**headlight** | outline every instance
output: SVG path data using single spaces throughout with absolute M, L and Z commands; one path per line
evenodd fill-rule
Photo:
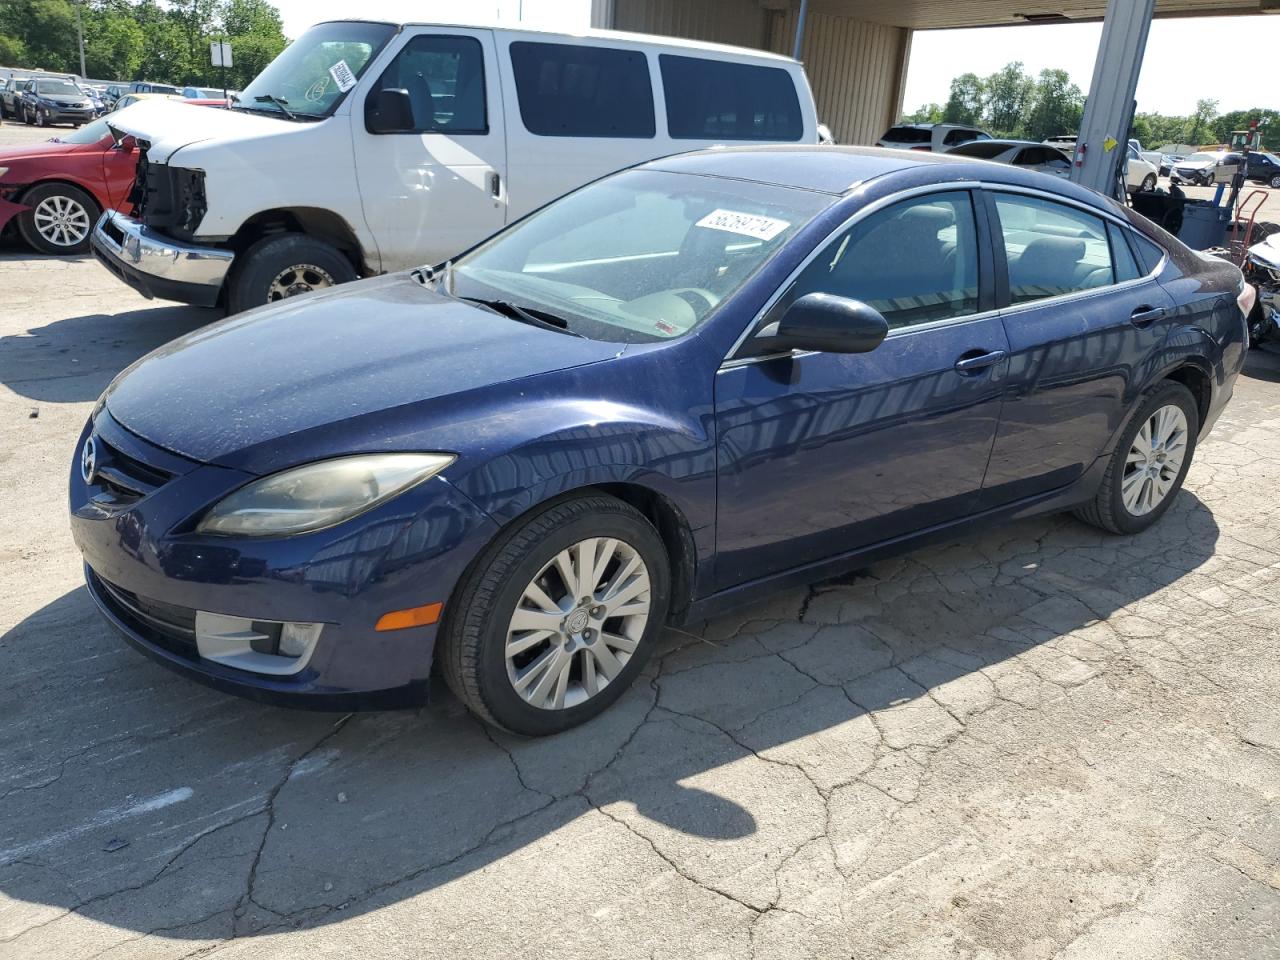
M 236 491 L 215 505 L 198 524 L 196 532 L 245 536 L 287 536 L 328 527 L 355 516 L 438 474 L 456 459 L 453 455 L 437 453 L 399 453 L 350 456 L 298 467 L 258 480 Z

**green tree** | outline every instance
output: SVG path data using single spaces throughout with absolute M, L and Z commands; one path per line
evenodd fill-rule
M 1255 120 L 1259 122 L 1262 149 L 1273 150 L 1280 144 L 1280 111 L 1256 107 L 1243 110 L 1229 112 L 1217 118 L 1213 125 L 1214 135 L 1218 142 L 1229 142 L 1230 134 L 1233 130 L 1247 130 Z
M 1217 116 L 1218 100 L 1214 99 L 1201 99 L 1197 101 L 1195 110 L 1189 119 L 1188 142 L 1192 145 L 1199 145 L 1205 136 L 1212 134 L 1213 122 Z
M 944 113 L 942 105 L 935 103 L 927 103 L 913 113 L 904 115 L 901 122 L 906 123 L 939 123 L 943 121 Z
M 1041 71 L 1036 84 L 1034 97 L 1025 127 L 1025 134 L 1029 139 L 1042 140 L 1052 136 L 1078 133 L 1083 112 L 1084 96 L 1079 87 L 1071 81 L 1067 71 L 1059 69 L 1046 69 Z
M 990 131 L 997 135 L 1014 136 L 1022 131 L 1028 109 L 1036 92 L 1035 80 L 1026 73 L 1022 61 L 1014 61 L 987 77 L 984 83 L 986 98 L 986 123 Z
M 984 87 L 984 81 L 971 71 L 952 79 L 949 99 L 943 109 L 943 119 L 947 122 L 959 123 L 969 125 L 979 125 L 982 121 L 985 105 L 986 93 Z

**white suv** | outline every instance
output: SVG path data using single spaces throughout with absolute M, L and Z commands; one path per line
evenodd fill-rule
M 891 128 L 876 142 L 876 146 L 887 148 L 928 151 L 943 153 L 956 146 L 973 141 L 991 139 L 989 134 L 977 128 L 956 124 L 942 123 L 934 124 L 923 123 L 919 124 L 902 124 Z
M 725 46 L 599 31 L 568 35 L 459 26 L 339 21 L 318 24 L 288 46 L 226 111 L 165 102 L 139 103 L 111 120 L 118 135 L 136 137 L 140 155 L 132 216 L 106 214 L 94 229 L 93 251 L 110 270 L 143 294 L 203 305 L 224 304 L 233 312 L 371 274 L 445 260 L 560 195 L 617 169 L 665 155 L 737 141 L 818 143 L 816 112 L 803 67 L 791 58 Z

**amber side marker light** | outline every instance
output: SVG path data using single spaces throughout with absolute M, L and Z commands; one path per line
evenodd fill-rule
M 397 611 L 389 612 L 381 616 L 375 625 L 375 631 L 382 632 L 435 624 L 439 619 L 443 605 L 440 601 L 426 605 Z

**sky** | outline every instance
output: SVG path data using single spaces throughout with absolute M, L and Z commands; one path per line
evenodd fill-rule
M 1153 21 L 1136 97 L 1138 111 L 1185 116 L 1193 111 L 1197 98 L 1218 99 L 1220 112 L 1268 106 L 1280 100 L 1280 91 L 1249 79 L 1255 75 L 1246 63 L 1261 64 L 1280 44 L 1280 16 L 1161 19 Z M 903 108 L 909 113 L 930 102 L 946 103 L 952 77 L 970 71 L 984 77 L 1013 60 L 1021 60 L 1032 75 L 1045 68 L 1065 68 L 1082 90 L 1088 92 L 1102 24 L 1094 23 L 915 32 Z M 1241 49 L 1245 51 L 1239 70 L 1227 67 Z
M 1280 15 L 1230 18 L 1163 19 L 1153 22 L 1137 96 L 1139 111 L 1179 115 L 1191 113 L 1198 98 L 1218 99 L 1220 112 L 1272 104 L 1273 96 L 1246 70 L 1223 67 L 1248 38 L 1246 61 L 1256 67 L 1267 58 L 1258 52 L 1280 49 Z M 1075 83 L 1088 92 L 1102 24 L 1098 23 L 918 32 L 914 35 L 903 110 L 910 112 L 929 102 L 945 103 L 953 76 L 971 71 L 985 77 L 1012 60 L 1021 60 L 1032 75 L 1047 67 L 1066 68 Z M 573 31 L 589 26 L 590 0 L 361 0 L 358 17 L 514 25 Z M 295 38 L 314 22 L 353 16 L 351 0 L 274 0 L 282 15 L 285 35 Z

